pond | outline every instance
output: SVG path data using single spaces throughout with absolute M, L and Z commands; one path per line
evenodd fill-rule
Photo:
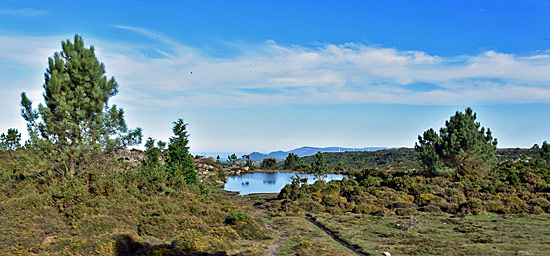
M 284 186 L 291 183 L 291 177 L 297 175 L 303 178 L 307 176 L 309 185 L 316 181 L 313 174 L 306 174 L 288 173 L 284 172 L 280 173 L 266 173 L 260 172 L 258 173 L 249 173 L 237 176 L 229 176 L 223 190 L 239 192 L 240 195 L 246 195 L 256 193 L 279 193 Z M 324 180 L 328 182 L 332 180 L 340 180 L 347 175 L 335 174 L 328 174 Z

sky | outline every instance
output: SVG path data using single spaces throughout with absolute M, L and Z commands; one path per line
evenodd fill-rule
M 550 140 L 550 0 L 516 1 L 510 0 L 474 1 L 208 1 L 42 1 L 2 0 L 0 7 L 0 133 L 16 127 L 26 139 L 26 125 L 20 114 L 20 92 L 26 92 L 36 106 L 42 102 L 44 76 L 48 58 L 61 49 L 61 42 L 81 34 L 87 46 L 93 45 L 99 60 L 105 64 L 108 77 L 115 76 L 120 92 L 109 101 L 124 109 L 128 127 L 142 127 L 144 136 L 167 141 L 171 134 L 172 122 L 181 117 L 189 126 L 191 152 L 195 153 L 230 152 L 246 153 L 293 149 L 301 146 L 384 147 L 413 147 L 418 135 L 430 128 L 438 129 L 456 112 L 472 106 L 482 126 L 490 128 L 502 147 L 527 147 Z

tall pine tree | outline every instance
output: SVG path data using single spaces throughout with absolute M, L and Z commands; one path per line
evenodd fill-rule
M 39 104 L 37 111 L 32 108 L 32 103 L 24 93 L 21 94 L 22 116 L 27 121 L 31 144 L 35 147 L 47 152 L 50 159 L 57 163 L 56 171 L 63 175 L 74 176 L 90 159 L 87 155 L 124 146 L 132 145 L 141 143 L 141 128 L 129 132 L 125 122 L 123 110 L 114 105 L 109 106 L 108 99 L 118 93 L 118 86 L 114 78 L 107 79 L 104 64 L 99 62 L 96 57 L 93 46 L 86 48 L 82 38 L 75 34 L 74 43 L 69 40 L 62 42 L 62 51 L 54 53 L 48 60 L 48 67 L 45 74 L 44 93 L 44 105 Z

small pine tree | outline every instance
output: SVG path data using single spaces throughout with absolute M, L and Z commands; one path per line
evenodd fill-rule
M 149 137 L 145 143 L 145 147 L 143 165 L 146 167 L 152 168 L 160 166 L 160 162 L 159 159 L 161 152 L 159 148 L 155 147 L 155 140 L 151 137 Z
M 157 146 L 162 153 L 164 151 L 166 146 L 166 142 L 160 141 L 160 139 L 157 143 Z
M 416 151 L 419 152 L 422 163 L 430 169 L 432 174 L 436 175 L 453 172 L 457 178 L 462 177 L 476 177 L 493 167 L 497 160 L 496 155 L 496 150 L 497 140 L 493 138 L 490 129 L 485 130 L 476 119 L 476 115 L 471 108 L 466 108 L 465 113 L 458 112 L 448 120 L 438 134 L 432 129 L 427 130 L 422 136 L 418 136 L 419 142 L 415 144 Z
M 285 160 L 284 165 L 284 169 L 291 170 L 296 170 L 297 168 L 298 167 L 302 165 L 301 158 L 300 160 L 299 156 L 293 153 L 289 153 Z
M 310 172 L 314 174 L 315 178 L 318 179 L 322 180 L 326 177 L 328 170 L 328 166 L 325 161 L 322 153 L 319 151 L 320 152 L 316 152 L 315 159 L 312 163 L 310 168 Z
M 251 168 L 249 169 L 253 169 L 254 168 L 254 164 L 252 160 L 250 159 L 250 155 L 243 155 L 242 158 L 245 159 L 245 166 Z
M 173 132 L 174 136 L 170 138 L 166 156 L 167 165 L 168 171 L 175 180 L 176 183 L 180 183 L 179 179 L 183 179 L 183 182 L 189 184 L 197 184 L 197 180 L 193 157 L 189 152 L 189 135 L 186 130 L 187 124 L 186 125 L 181 118 L 174 122 Z
M 0 136 L 0 150 L 9 150 L 14 151 L 21 147 L 20 143 L 21 139 L 21 134 L 17 131 L 19 130 L 11 128 L 7 130 L 7 134 L 2 133 Z
M 261 168 L 266 169 L 270 169 L 276 166 L 277 162 L 278 161 L 274 158 L 264 158 L 260 166 Z
M 541 158 L 542 158 L 546 160 L 550 160 L 550 144 L 545 141 L 544 141 L 541 148 L 540 147 L 540 152 Z
M 232 155 L 228 155 L 228 163 L 233 164 L 237 163 L 238 159 L 237 155 L 234 152 Z

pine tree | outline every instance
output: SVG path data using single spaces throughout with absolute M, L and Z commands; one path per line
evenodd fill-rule
M 236 154 L 234 152 L 232 155 L 228 155 L 228 163 L 232 164 L 236 164 L 238 160 L 238 158 Z
M 322 153 L 319 151 L 320 152 L 316 152 L 315 159 L 312 163 L 310 168 L 310 172 L 313 173 L 316 179 L 323 179 L 326 177 L 328 170 L 328 166 L 325 161 Z
M 174 122 L 173 132 L 174 136 L 169 139 L 169 143 L 166 155 L 168 171 L 176 184 L 183 182 L 189 184 L 197 184 L 197 180 L 193 157 L 189 152 L 189 135 L 186 130 L 187 125 L 181 118 Z
M 423 135 L 418 137 L 419 141 L 415 146 L 416 151 L 420 152 L 420 160 L 435 174 L 447 173 L 454 170 L 456 177 L 468 176 L 466 177 L 475 177 L 481 174 L 493 167 L 497 160 L 496 155 L 496 150 L 497 140 L 492 137 L 491 130 L 481 127 L 480 123 L 475 121 L 477 117 L 471 108 L 466 108 L 465 113 L 458 112 L 447 121 L 438 134 L 432 129 L 427 130 Z
M 146 142 L 145 144 L 144 159 L 142 164 L 147 168 L 155 168 L 160 166 L 160 162 L 159 159 L 161 152 L 160 148 L 155 147 L 155 140 L 151 137 L 149 137 Z
M 11 150 L 13 151 L 21 147 L 20 143 L 21 139 L 21 134 L 17 131 L 19 130 L 11 128 L 7 130 L 7 134 L 2 133 L 0 136 L 0 150 Z
M 274 158 L 266 158 L 264 159 L 263 159 L 261 164 L 260 167 L 261 168 L 266 169 L 270 169 L 276 166 L 277 162 L 278 161 Z
M 289 153 L 285 160 L 284 165 L 284 169 L 291 170 L 296 170 L 296 168 L 302 165 L 302 163 L 298 155 L 297 155 L 293 153 Z
M 550 160 L 550 144 L 545 141 L 544 141 L 541 148 L 540 147 L 540 152 L 541 158 L 542 158 L 546 160 Z
M 119 147 L 133 145 L 141 143 L 141 128 L 129 132 L 124 119 L 124 111 L 115 105 L 109 106 L 108 99 L 118 93 L 118 86 L 114 78 L 107 79 L 104 64 L 97 60 L 93 46 L 86 48 L 82 39 L 79 35 L 75 35 L 73 43 L 68 40 L 62 43 L 62 51 L 54 53 L 48 60 L 48 66 L 45 76 L 44 91 L 44 105 L 39 104 L 37 111 L 32 108 L 32 103 L 24 93 L 21 94 L 22 116 L 26 120 L 30 136 L 30 144 L 37 148 L 47 152 L 49 157 L 58 164 L 57 172 L 63 175 L 74 176 L 78 167 L 84 167 L 90 158 L 85 156 L 92 152 L 109 151 Z

